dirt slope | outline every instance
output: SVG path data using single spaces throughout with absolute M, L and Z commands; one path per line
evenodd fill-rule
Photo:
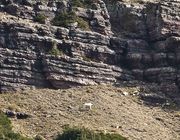
M 32 137 L 38 134 L 43 136 L 45 139 L 49 140 L 53 138 L 53 136 L 62 131 L 61 127 L 66 124 L 69 124 L 73 126 L 84 126 L 88 128 L 96 130 L 100 130 L 110 132 L 117 132 L 127 137 L 131 140 L 180 140 L 180 111 L 164 111 L 161 106 L 152 107 L 144 105 L 142 101 L 138 97 L 138 95 L 132 95 L 140 89 L 137 87 L 121 87 L 121 88 L 109 86 L 92 86 L 90 87 L 82 87 L 74 88 L 66 90 L 48 90 L 50 89 L 24 91 L 23 93 L 13 94 L 0 94 L 0 105 L 3 110 L 8 108 L 29 113 L 33 116 L 28 119 L 22 120 L 12 119 L 14 130 L 21 133 Z M 93 109 L 89 111 L 83 111 L 82 107 L 85 102 L 89 102 L 93 103 Z M 122 95 L 126 90 L 129 94 L 127 95 Z M 117 125 L 120 128 L 116 128 Z

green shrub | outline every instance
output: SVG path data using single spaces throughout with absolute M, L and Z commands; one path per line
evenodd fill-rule
M 79 29 L 80 28 L 86 30 L 90 30 L 90 28 L 89 23 L 82 18 L 78 17 L 76 21 L 77 21 Z
M 92 8 L 92 4 L 98 1 L 96 0 L 72 0 L 71 3 L 73 7 L 79 7 L 88 8 Z
M 66 127 L 63 132 L 62 134 L 58 135 L 58 137 L 54 140 L 127 140 L 127 139 L 118 134 L 108 134 L 100 133 L 96 133 L 90 130 L 83 128 L 72 128 Z
M 58 56 L 62 55 L 62 53 L 59 49 L 55 48 L 52 48 L 49 52 L 49 54 L 53 55 Z
M 47 17 L 46 16 L 42 14 L 38 14 L 38 15 L 34 17 L 34 21 L 38 22 L 42 24 L 46 24 L 45 23 Z
M 19 134 L 13 132 L 12 129 L 11 123 L 9 119 L 0 111 L 0 139 L 3 140 L 32 140 L 28 138 L 26 138 L 24 137 Z
M 124 2 L 127 2 L 133 4 L 139 4 L 137 3 L 142 4 L 146 3 L 142 0 L 124 0 Z M 104 0 L 104 2 L 108 3 L 115 4 L 119 1 L 120 2 L 122 2 L 122 0 Z M 148 2 L 148 1 L 147 0 L 147 2 Z
M 88 62 L 92 61 L 90 60 L 92 59 L 86 56 L 82 56 L 83 60 Z
M 62 55 L 62 51 L 61 51 L 57 48 L 57 44 L 54 40 L 52 43 L 52 46 L 48 53 L 49 54 L 57 56 Z
M 36 140 L 44 140 L 44 138 L 42 136 L 38 135 L 33 139 Z
M 59 26 L 68 27 L 69 24 L 76 22 L 76 19 L 77 17 L 74 12 L 67 12 L 69 13 L 66 12 L 64 13 L 63 13 L 56 15 L 52 22 L 54 25 Z
M 80 7 L 84 7 L 83 0 L 72 0 L 71 4 L 73 5 L 71 6 Z
M 62 13 L 56 16 L 55 17 L 52 22 L 54 26 L 55 25 L 56 26 L 69 27 L 69 24 L 77 22 L 78 23 L 78 27 L 85 30 L 90 30 L 89 23 L 82 18 L 78 17 L 75 13 L 71 11 L 72 12 L 68 12 Z

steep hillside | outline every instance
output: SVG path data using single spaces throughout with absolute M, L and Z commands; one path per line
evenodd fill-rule
M 118 87 L 106 86 L 92 86 L 73 88 L 66 90 L 50 90 L 46 89 L 40 90 L 29 90 L 19 94 L 4 94 L 0 95 L 0 106 L 4 109 L 9 109 L 21 112 L 25 112 L 31 115 L 31 117 L 27 119 L 17 119 L 15 118 L 11 119 L 14 127 L 14 131 L 32 137 L 39 135 L 43 136 L 46 140 L 52 140 L 58 133 L 62 131 L 62 127 L 66 125 L 82 127 L 83 126 L 90 129 L 106 133 L 118 133 L 128 138 L 128 140 L 179 140 L 180 136 L 180 112 L 178 107 L 174 106 L 173 102 L 161 103 L 162 98 L 154 100 L 154 104 L 140 100 L 138 95 L 150 93 L 152 94 L 161 93 L 156 90 L 153 90 L 148 87 L 154 87 L 157 85 L 146 85 L 142 83 L 141 87 L 137 86 L 126 85 Z M 88 103 L 92 103 L 92 110 L 84 109 L 84 103 Z

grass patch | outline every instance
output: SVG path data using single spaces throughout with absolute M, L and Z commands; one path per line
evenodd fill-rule
M 11 123 L 9 119 L 0 111 L 0 140 L 33 140 L 29 138 L 26 138 L 22 136 L 19 134 L 13 132 L 12 129 Z
M 127 139 L 118 134 L 112 134 L 96 133 L 90 130 L 84 128 L 80 128 L 74 127 L 75 128 L 65 127 L 63 133 L 59 135 L 58 136 L 55 140 L 127 140 Z

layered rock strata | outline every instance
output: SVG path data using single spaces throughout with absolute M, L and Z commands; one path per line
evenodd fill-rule
M 77 7 L 76 14 L 80 17 L 88 21 L 91 31 L 85 31 L 79 28 L 75 29 L 53 26 L 50 22 L 56 14 L 67 8 L 67 2 L 41 3 L 29 2 L 28 0 L 24 3 L 17 1 L 4 1 L 0 2 L 0 67 L 0 92 L 6 92 L 16 90 L 20 90 L 28 88 L 67 88 L 72 86 L 85 85 L 110 84 L 116 84 L 125 81 L 137 80 L 157 83 L 161 85 L 171 85 L 176 88 L 180 86 L 180 71 L 179 67 L 180 55 L 180 2 L 176 0 L 169 0 L 158 2 L 138 4 L 131 4 L 123 2 L 119 2 L 115 4 L 98 0 L 93 9 L 89 9 Z M 34 17 L 39 13 L 43 13 L 48 16 L 45 24 L 40 24 L 33 21 Z

